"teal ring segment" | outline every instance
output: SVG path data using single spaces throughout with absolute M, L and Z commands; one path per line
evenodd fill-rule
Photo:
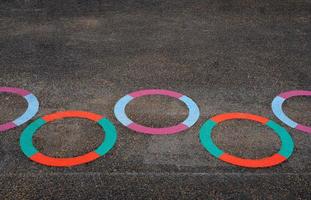
M 212 136 L 212 130 L 217 124 L 217 123 L 211 120 L 207 120 L 203 125 L 200 130 L 199 136 L 200 138 L 200 140 L 205 149 L 211 153 L 211 154 L 217 158 L 218 158 L 225 152 L 220 149 L 213 143 Z
M 108 152 L 115 144 L 117 140 L 117 131 L 115 127 L 112 123 L 111 121 L 106 118 L 104 118 L 100 120 L 99 119 L 98 123 L 103 129 L 104 134 L 105 132 L 105 137 L 104 142 L 94 151 L 101 156 L 102 156 Z
M 287 158 L 288 159 L 291 155 L 293 152 L 294 148 L 294 144 L 292 139 L 290 135 L 286 130 L 286 129 L 274 122 L 275 121 L 269 120 L 266 125 L 275 131 L 279 137 L 281 141 L 281 147 L 278 153 L 283 156 Z
M 33 136 L 39 128 L 45 124 L 46 124 L 46 121 L 41 118 L 39 118 L 26 127 L 22 133 L 20 139 L 20 145 L 22 150 L 28 158 L 39 152 L 34 146 L 32 142 L 33 141 L 32 138 Z

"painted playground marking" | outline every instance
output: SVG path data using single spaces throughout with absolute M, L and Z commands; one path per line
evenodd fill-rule
M 213 117 L 204 123 L 200 130 L 200 141 L 204 148 L 209 152 L 215 157 L 224 161 L 231 164 L 243 167 L 254 168 L 260 168 L 271 167 L 279 164 L 283 162 L 290 157 L 294 149 L 294 144 L 292 139 L 289 133 L 282 127 L 273 121 L 263 117 L 256 115 L 245 113 L 226 113 Z M 213 142 L 211 134 L 214 127 L 218 124 L 227 120 L 231 120 L 234 119 L 242 119 L 255 121 L 267 126 L 271 128 L 280 138 L 282 143 L 281 148 L 279 152 L 271 156 L 260 159 L 246 159 L 237 157 L 224 152 L 216 146 Z
M 116 104 L 114 110 L 115 115 L 118 120 L 125 126 L 134 131 L 147 134 L 154 134 L 159 135 L 174 134 L 185 130 L 189 128 L 195 124 L 201 114 L 197 105 L 193 100 L 186 96 L 182 94 L 173 91 L 157 89 L 149 89 L 147 90 L 142 90 L 131 93 L 121 98 Z M 144 126 L 136 123 L 131 120 L 127 116 L 125 112 L 125 108 L 129 102 L 135 99 L 144 96 L 148 95 L 160 95 L 172 97 L 180 100 L 185 103 L 189 110 L 189 114 L 186 120 L 179 124 L 174 126 L 163 128 L 153 128 Z
M 93 113 L 81 111 L 65 111 L 63 112 L 57 112 L 40 118 L 35 121 L 28 126 L 22 133 L 20 139 L 20 145 L 23 152 L 27 157 L 33 161 L 44 165 L 58 167 L 67 167 L 79 165 L 90 162 L 106 154 L 115 145 L 117 138 L 117 132 L 114 125 L 106 118 L 100 115 Z M 57 120 L 64 118 L 81 118 L 88 119 L 95 122 L 102 127 L 105 134 L 105 138 L 102 144 L 95 150 L 81 156 L 69 158 L 56 158 L 47 156 L 41 153 L 36 149 L 32 143 L 33 137 L 37 130 L 45 124 Z
M 20 137 L 20 145 L 23 152 L 27 157 L 33 161 L 43 165 L 58 167 L 67 167 L 79 165 L 93 161 L 104 155 L 114 147 L 117 139 L 117 132 L 113 123 L 103 116 L 93 113 L 81 111 L 66 111 L 62 112 L 58 112 L 47 115 L 36 120 L 27 126 L 22 133 Z M 275 166 L 285 161 L 292 155 L 294 148 L 294 143 L 289 133 L 283 127 L 271 120 L 260 116 L 247 113 L 224 113 L 211 118 L 202 125 L 199 135 L 200 141 L 204 148 L 217 158 L 234 165 L 251 168 L 262 168 Z M 158 89 L 147 89 L 133 92 L 119 99 L 114 108 L 114 113 L 117 119 L 125 126 L 134 131 L 146 134 L 159 135 L 175 134 L 190 128 L 198 121 L 200 114 L 199 106 L 190 98 L 182 94 L 173 91 Z M 80 156 L 67 158 L 56 158 L 47 156 L 39 152 L 34 146 L 32 142 L 33 136 L 39 128 L 47 123 L 64 118 L 82 118 L 94 121 L 103 128 L 105 134 L 105 138 L 100 146 L 95 150 Z M 271 128 L 280 138 L 282 143 L 280 150 L 272 156 L 259 159 L 246 159 L 234 156 L 224 152 L 213 143 L 211 135 L 214 127 L 225 120 L 242 119 L 256 121 Z M 148 95 L 161 95 L 175 98 L 185 103 L 189 111 L 188 117 L 182 122 L 174 126 L 162 128 L 157 128 L 147 127 L 136 123 L 129 119 L 125 111 L 126 106 L 133 100 Z M 28 103 L 28 107 L 25 113 L 13 121 L 0 125 L 0 132 L 14 128 L 25 123 L 35 116 L 39 109 L 39 103 L 36 97 L 28 91 L 19 88 L 5 87 L 0 87 L 0 92 L 17 94 L 23 97 Z M 272 109 L 275 115 L 283 122 L 289 126 L 311 134 L 311 128 L 297 123 L 286 116 L 282 108 L 283 103 L 290 97 L 299 96 L 311 96 L 311 91 L 299 90 L 293 90 L 278 95 L 272 102 Z
M 284 123 L 292 128 L 308 133 L 311 133 L 311 127 L 306 126 L 299 124 L 288 117 L 284 112 L 282 108 L 283 103 L 288 99 L 292 97 L 299 96 L 311 96 L 311 91 L 301 90 L 295 90 L 291 91 L 288 91 L 280 94 L 273 99 L 272 104 L 272 110 L 276 117 Z
M 36 97 L 30 92 L 26 90 L 18 88 L 8 87 L 0 87 L 0 93 L 9 93 L 16 94 L 21 96 L 27 101 L 28 105 L 28 107 L 24 114 L 19 117 L 13 121 L 0 125 L 0 132 L 3 131 L 9 130 L 19 126 L 25 123 L 30 120 L 33 116 L 35 116 L 39 109 L 39 103 Z

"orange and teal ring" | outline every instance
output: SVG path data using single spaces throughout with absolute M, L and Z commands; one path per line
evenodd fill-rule
M 256 115 L 245 113 L 226 113 L 213 117 L 204 123 L 200 130 L 200 141 L 204 148 L 208 151 L 215 157 L 228 163 L 239 166 L 243 167 L 252 168 L 260 168 L 271 167 L 279 164 L 283 162 L 289 158 L 293 152 L 294 148 L 294 144 L 292 139 L 289 133 L 282 127 L 273 121 L 263 117 Z M 250 120 L 258 122 L 271 128 L 278 135 L 281 140 L 282 145 L 278 153 L 271 156 L 260 159 L 246 159 L 234 156 L 224 152 L 220 149 L 213 143 L 212 136 L 212 129 L 219 123 L 223 122 L 227 120 L 231 120 L 233 119 L 239 119 Z
M 51 166 L 56 167 L 67 167 L 79 165 L 90 162 L 106 154 L 115 145 L 117 138 L 117 132 L 114 125 L 106 118 L 100 115 L 93 113 L 81 111 L 66 111 L 62 112 L 57 112 L 43 117 L 38 119 L 29 125 L 22 133 L 20 139 L 20 145 L 23 152 L 27 157 L 33 161 L 43 165 Z M 37 130 L 47 123 L 64 118 L 81 118 L 90 120 L 95 121 L 98 125 L 102 127 L 103 131 L 105 134 L 105 138 L 102 144 L 95 150 L 86 154 L 80 156 L 68 158 L 56 158 L 47 156 L 39 152 L 34 146 L 32 142 L 33 136 Z

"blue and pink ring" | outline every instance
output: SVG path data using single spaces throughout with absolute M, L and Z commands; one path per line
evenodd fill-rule
M 36 97 L 30 92 L 26 90 L 18 88 L 6 87 L 0 87 L 0 93 L 9 93 L 16 94 L 21 96 L 27 101 L 28 105 L 28 107 L 24 114 L 19 117 L 13 121 L 0 125 L 0 132 L 12 129 L 17 127 L 25 123 L 31 119 L 37 113 L 39 109 L 39 103 Z
M 289 91 L 282 93 L 275 97 L 273 101 L 272 102 L 272 108 L 273 112 L 277 118 L 287 125 L 298 130 L 308 133 L 311 133 L 311 127 L 305 126 L 298 123 L 289 118 L 284 112 L 282 107 L 284 102 L 288 99 L 292 97 L 299 96 L 311 96 L 311 91 L 301 90 L 292 90 L 294 91 Z
M 173 134 L 183 131 L 189 128 L 195 124 L 200 116 L 200 112 L 198 107 L 196 103 L 190 98 L 182 94 L 173 91 L 157 89 L 149 89 L 147 90 L 142 90 L 131 93 L 121 98 L 116 104 L 114 108 L 114 112 L 117 119 L 125 126 L 134 131 L 147 134 L 154 134 L 158 135 Z M 144 126 L 136 123 L 129 119 L 125 112 L 126 107 L 129 102 L 135 99 L 144 96 L 148 95 L 160 95 L 172 97 L 178 99 L 184 103 L 185 103 L 189 111 L 188 117 L 181 123 L 177 125 L 169 127 L 161 128 L 153 128 Z

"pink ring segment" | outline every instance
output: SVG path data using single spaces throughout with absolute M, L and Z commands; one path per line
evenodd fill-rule
M 114 110 L 115 115 L 118 120 L 125 126 L 133 130 L 141 133 L 162 135 L 167 134 L 174 134 L 182 131 L 187 129 L 195 124 L 199 117 L 200 113 L 199 109 L 197 105 L 193 100 L 186 96 L 182 94 L 173 91 L 157 89 L 151 89 L 147 90 L 142 90 L 131 93 L 121 98 L 116 104 Z M 153 128 L 144 126 L 136 123 L 129 119 L 125 113 L 125 109 L 128 103 L 136 98 L 148 95 L 160 95 L 172 97 L 180 100 L 185 103 L 189 110 L 189 114 L 186 120 L 179 124 L 175 126 L 163 128 Z

